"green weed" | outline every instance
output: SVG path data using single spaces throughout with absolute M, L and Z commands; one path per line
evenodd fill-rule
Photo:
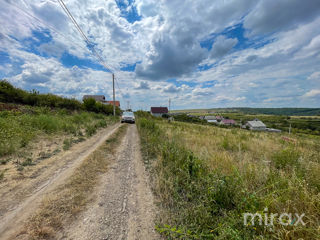
M 65 139 L 63 142 L 63 150 L 65 151 L 69 149 L 71 148 L 69 147 L 71 147 L 73 142 L 72 138 L 68 139 Z

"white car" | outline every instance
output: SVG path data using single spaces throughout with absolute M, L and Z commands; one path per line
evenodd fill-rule
M 121 117 L 121 123 L 125 122 L 130 123 L 135 123 L 135 117 L 133 113 L 134 112 L 123 112 L 122 116 Z

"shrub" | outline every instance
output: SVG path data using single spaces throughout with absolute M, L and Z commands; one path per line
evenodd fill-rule
M 72 138 L 68 139 L 65 139 L 63 142 L 63 150 L 65 150 L 65 151 L 69 149 L 71 147 L 72 143 Z

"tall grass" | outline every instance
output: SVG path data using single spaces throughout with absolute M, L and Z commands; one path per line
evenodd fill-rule
M 90 136 L 96 132 L 96 129 L 103 127 L 112 122 L 117 121 L 117 118 L 107 117 L 106 115 L 88 112 L 69 112 L 61 110 L 52 110 L 47 108 L 35 107 L 26 107 L 19 111 L 4 111 L 0 112 L 0 157 L 6 155 L 16 152 L 19 148 L 27 146 L 30 141 L 34 139 L 38 135 L 45 134 L 49 135 L 56 134 L 71 134 L 75 136 L 82 134 L 82 130 L 85 130 L 88 136 Z
M 165 121 L 156 121 L 140 117 L 137 122 L 140 134 L 145 161 L 148 165 L 151 172 L 155 192 L 160 200 L 163 211 L 159 219 L 158 230 L 169 239 L 319 239 L 320 209 L 320 178 L 320 164 L 319 139 L 312 137 L 297 137 L 297 144 L 284 142 L 279 135 L 267 133 L 254 133 L 238 129 L 228 129 L 184 123 L 169 123 Z M 258 225 L 252 226 L 245 226 L 243 222 L 243 214 L 247 212 L 252 213 L 263 212 L 266 207 L 269 213 L 284 213 L 282 212 L 305 214 L 304 220 L 308 225 L 284 226 L 277 221 L 272 228 Z

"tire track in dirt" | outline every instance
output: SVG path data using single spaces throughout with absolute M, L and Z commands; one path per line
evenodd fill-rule
M 18 226 L 23 226 L 25 221 L 37 208 L 44 196 L 66 180 L 81 163 L 85 159 L 99 146 L 110 136 L 117 130 L 120 124 L 116 124 L 102 130 L 97 134 L 86 141 L 73 146 L 70 150 L 57 155 L 53 158 L 60 161 L 54 162 L 49 166 L 48 166 L 40 176 L 34 179 L 26 179 L 26 182 L 22 183 L 20 188 L 22 192 L 10 192 L 10 194 L 5 194 L 5 198 L 1 195 L 1 199 L 6 199 L 5 203 L 0 202 L 1 215 L 0 230 L 0 239 L 7 239 L 18 230 Z M 19 195 L 19 200 L 13 198 L 17 195 Z M 4 204 L 10 203 L 12 200 L 11 205 L 8 206 Z M 23 189 L 23 185 L 27 190 Z
M 56 237 L 59 239 L 90 240 L 88 239 L 100 240 L 98 239 L 119 240 L 125 239 L 132 240 L 145 240 L 160 239 L 154 228 L 154 218 L 156 213 L 156 209 L 153 202 L 153 196 L 148 181 L 148 177 L 145 171 L 140 151 L 140 144 L 137 129 L 135 125 L 130 125 L 124 138 L 117 151 L 117 156 L 114 162 L 111 164 L 108 172 L 102 176 L 95 192 L 96 199 L 77 219 L 71 226 L 65 226 L 63 231 Z

